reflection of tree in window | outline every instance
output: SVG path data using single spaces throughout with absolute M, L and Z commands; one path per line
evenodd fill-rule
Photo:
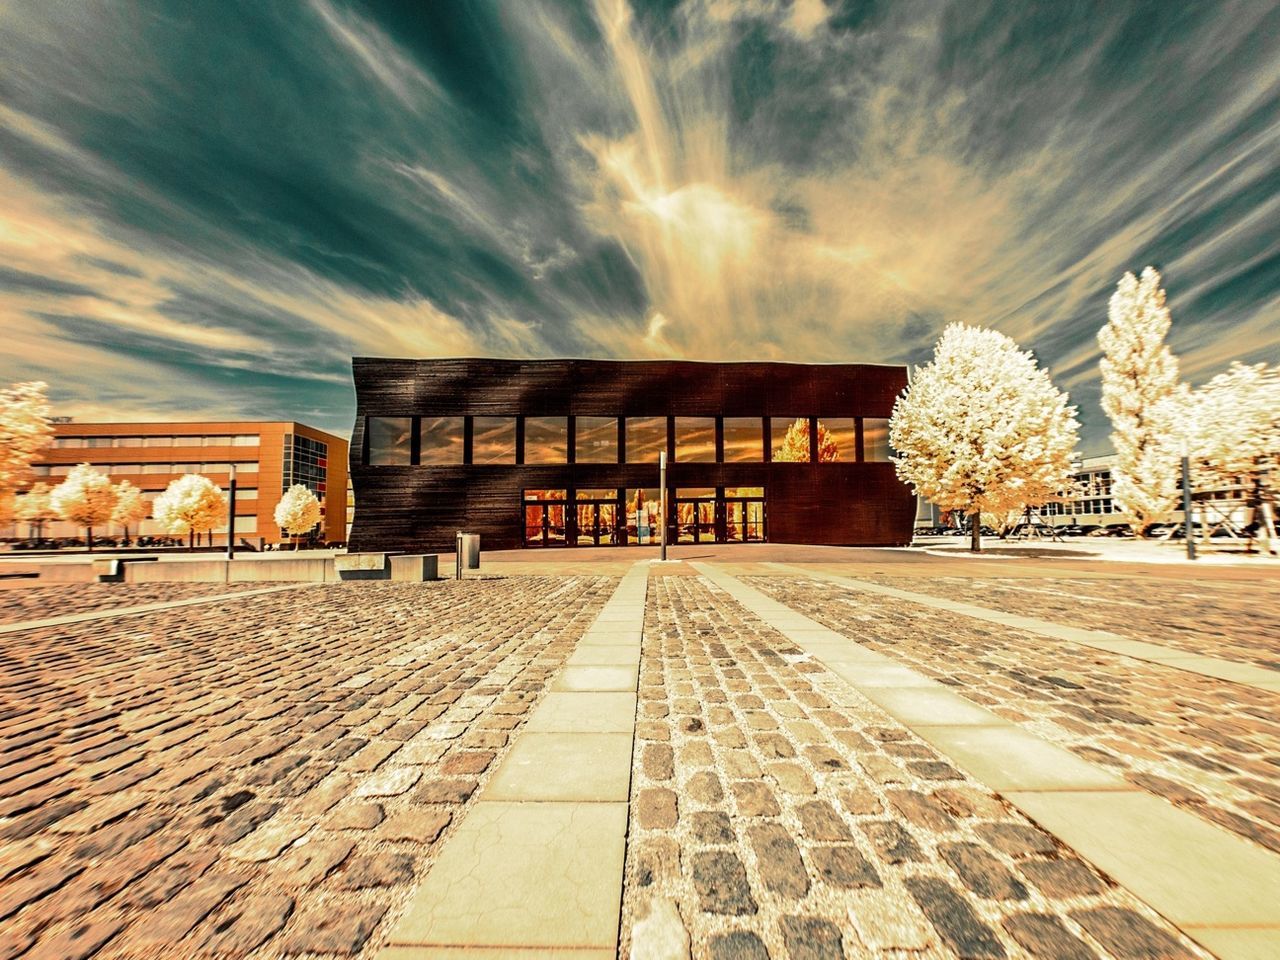
M 810 452 L 809 421 L 805 418 L 797 418 L 787 429 L 780 445 L 773 450 L 772 458 L 774 462 L 810 462 Z M 839 452 L 835 439 L 821 422 L 818 425 L 818 462 L 831 462 L 839 459 Z

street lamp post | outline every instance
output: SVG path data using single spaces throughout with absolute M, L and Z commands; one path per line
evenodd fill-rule
M 1181 459 L 1182 496 L 1184 515 L 1184 536 L 1186 543 L 1187 559 L 1196 560 L 1196 550 L 1193 535 L 1192 507 L 1189 462 L 1189 457 L 1185 455 Z
M 237 482 L 236 477 L 236 466 L 233 462 L 230 466 L 230 473 L 228 497 L 228 507 L 227 560 L 234 560 L 235 511 Z

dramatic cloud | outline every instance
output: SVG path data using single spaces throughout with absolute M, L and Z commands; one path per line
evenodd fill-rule
M 1174 314 L 1173 346 L 1188 377 L 1200 383 L 1234 359 L 1280 360 L 1280 10 L 1262 3 L 1065 5 L 963 0 L 686 0 L 420 4 L 315 0 L 295 5 L 48 1 L 0 8 L 0 328 L 7 342 L 0 378 L 47 378 L 59 411 L 80 416 L 290 416 L 343 432 L 351 426 L 350 355 L 590 355 L 919 362 L 948 320 L 992 325 L 1035 350 L 1080 405 L 1087 451 L 1101 450 L 1106 430 L 1097 402 L 1097 331 L 1118 275 L 1154 262 L 1164 271 Z

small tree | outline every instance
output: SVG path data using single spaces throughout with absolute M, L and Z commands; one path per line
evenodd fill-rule
M 1181 426 L 1175 415 L 1180 406 L 1178 363 L 1164 341 L 1171 323 L 1159 272 L 1148 266 L 1139 278 L 1126 272 L 1109 302 L 1108 323 L 1099 331 L 1098 341 L 1104 353 L 1100 363 L 1102 387 L 1101 402 L 1112 423 L 1111 440 L 1117 455 L 1112 471 L 1112 497 L 1120 512 L 1130 519 L 1139 535 L 1145 537 L 1152 525 L 1168 520 L 1179 506 L 1179 462 L 1182 443 Z
M 64 481 L 52 490 L 50 497 L 51 505 L 60 518 L 86 528 L 86 538 L 89 551 L 93 551 L 93 528 L 109 523 L 116 505 L 117 493 L 106 474 L 93 469 L 89 464 L 80 464 L 72 469 Z
M 1195 486 L 1205 488 L 1243 486 L 1253 515 L 1251 529 L 1262 529 L 1270 545 L 1273 522 L 1271 507 L 1280 492 L 1280 368 L 1259 364 L 1250 366 L 1233 363 L 1228 371 L 1215 377 L 1192 395 L 1187 419 L 1190 423 L 1189 452 L 1195 464 Z
M 24 382 L 0 391 L 0 494 L 12 495 L 29 481 L 31 464 L 51 443 L 52 429 L 49 423 L 49 406 L 45 395 L 46 385 L 41 382 Z
M 164 491 L 153 500 L 152 515 L 169 533 L 177 535 L 187 534 L 189 538 L 189 550 L 194 548 L 195 534 L 213 530 L 226 515 L 226 500 L 220 488 L 209 479 L 199 474 L 187 474 L 172 481 Z
M 274 512 L 274 520 L 280 528 L 292 536 L 300 536 L 312 530 L 321 519 L 321 509 L 319 501 L 313 492 L 303 484 L 294 484 L 286 492 L 276 506 Z
M 890 442 L 899 455 L 893 458 L 898 475 L 921 495 L 945 510 L 960 510 L 971 518 L 971 550 L 981 550 L 981 513 L 1003 514 L 1028 504 L 1038 504 L 1059 498 L 1072 482 L 1072 457 L 1079 427 L 1065 393 L 1057 390 L 1030 352 L 1020 351 L 1013 340 L 995 331 L 952 324 L 945 329 L 930 363 L 914 370 L 910 385 L 896 401 L 890 426 Z
M 47 483 L 40 482 L 33 485 L 27 492 L 17 499 L 15 509 L 16 518 L 29 524 L 29 535 L 33 529 L 35 539 L 42 540 L 44 536 L 44 524 L 49 520 L 56 519 L 58 515 L 51 502 L 51 490 Z
M 797 418 L 787 429 L 780 447 L 773 451 L 772 460 L 776 462 L 810 462 L 810 444 L 809 421 L 804 418 Z M 820 421 L 818 427 L 818 461 L 823 462 L 837 461 L 839 456 L 836 440 Z
M 139 524 L 149 515 L 149 509 L 141 491 L 128 480 L 123 480 L 116 485 L 117 495 L 117 503 L 111 521 L 124 527 L 124 540 L 129 541 L 129 526 Z

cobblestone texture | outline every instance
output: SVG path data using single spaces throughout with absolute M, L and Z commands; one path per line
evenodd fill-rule
M 97 583 L 48 586 L 27 586 L 25 582 L 19 581 L 0 589 L 0 624 L 46 619 L 125 607 L 219 595 L 283 585 L 263 582 L 251 582 L 232 584 L 219 583 L 125 584 Z
M 851 957 L 993 958 L 1035 956 L 1124 957 L 1116 919 L 1193 957 L 1206 956 L 1161 920 L 1038 830 L 983 786 L 965 778 L 928 747 L 842 681 L 700 577 L 655 575 L 650 586 L 642 660 L 620 957 L 628 955 L 633 926 L 663 897 L 675 903 L 690 933 L 695 957 L 802 959 Z
M 1280 670 L 1280 586 L 1264 579 L 1251 582 L 1198 582 L 1126 581 L 1073 578 L 995 578 L 862 576 L 858 578 L 898 588 L 973 603 L 1002 611 L 1090 629 L 1097 629 L 1186 651 Z
M 530 578 L 454 584 L 338 584 L 11 635 L 0 646 L 0 957 L 100 958 L 372 955 L 441 842 L 615 586 L 608 578 Z M 68 586 L 65 596 L 94 597 L 108 590 L 125 605 L 191 595 L 172 586 L 147 587 L 145 596 L 110 585 L 99 590 Z
M 1278 694 L 1044 637 L 903 600 L 853 591 L 827 581 L 785 577 L 749 577 L 749 584 L 867 647 L 893 657 L 955 689 L 973 701 L 1092 762 L 1117 770 L 1133 783 L 1269 849 L 1280 853 L 1280 700 Z M 1152 587 L 1147 582 L 1117 581 L 1108 585 L 1114 599 L 1137 603 Z M 1232 626 L 1236 644 L 1248 644 L 1254 615 L 1242 610 Z M 949 597 L 983 605 L 986 599 L 980 589 L 955 589 Z M 1144 640 L 1173 646 L 1170 629 L 1146 632 Z M 891 585 L 920 590 L 921 581 L 897 577 Z M 1057 621 L 1076 627 L 1081 620 L 1063 615 Z M 1194 645 L 1199 639 L 1179 636 L 1178 643 Z M 1046 610 L 1019 610 L 1049 619 Z

